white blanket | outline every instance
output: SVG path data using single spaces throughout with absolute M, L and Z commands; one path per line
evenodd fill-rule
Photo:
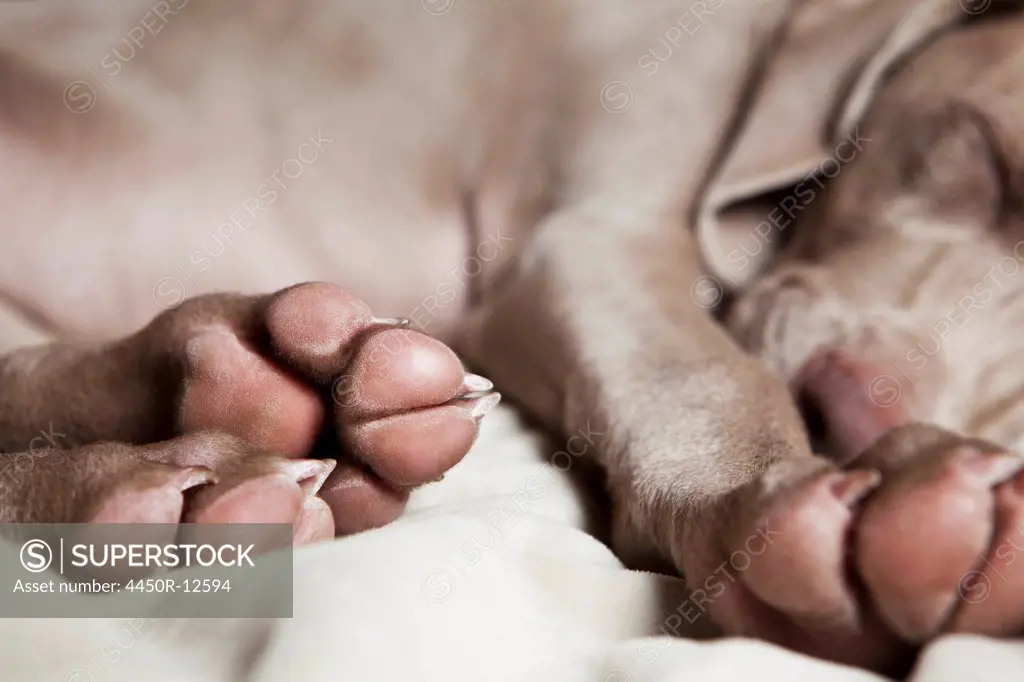
M 0 620 L 0 679 L 13 682 L 160 682 L 185 679 L 192 682 L 374 680 L 452 682 L 457 680 L 599 682 L 730 682 L 746 679 L 828 682 L 864 682 L 883 679 L 868 673 L 825 663 L 752 640 L 728 639 L 704 642 L 661 634 L 673 630 L 693 636 L 710 629 L 706 616 L 687 621 L 672 615 L 686 597 L 680 580 L 625 569 L 607 548 L 585 530 L 595 496 L 585 491 L 583 466 L 521 425 L 512 410 L 502 407 L 487 419 L 474 451 L 441 482 L 419 491 L 405 516 L 387 528 L 296 552 L 294 618 L 277 620 Z M 1024 680 L 1024 642 L 999 642 L 973 637 L 950 637 L 931 645 L 912 679 L 916 682 Z

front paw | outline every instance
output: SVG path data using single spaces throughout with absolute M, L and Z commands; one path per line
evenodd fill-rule
M 212 428 L 230 433 L 262 450 L 294 457 L 307 455 L 319 441 L 327 444 L 328 454 L 340 462 L 319 493 L 330 506 L 339 535 L 384 525 L 400 515 L 410 489 L 436 479 L 464 457 L 476 437 L 480 416 L 498 400 L 497 394 L 482 395 L 492 387 L 484 378 L 466 374 L 456 354 L 436 339 L 402 328 L 401 321 L 375 319 L 366 304 L 334 285 L 310 282 L 267 296 L 251 297 L 215 295 L 189 301 L 152 324 L 150 330 L 174 340 L 171 352 L 181 359 L 183 378 L 177 405 L 178 433 Z
M 177 473 L 159 468 L 139 479 L 147 492 L 140 498 L 134 482 L 138 455 L 145 451 L 164 467 L 207 466 L 221 480 L 184 509 L 184 517 L 202 521 L 239 520 L 263 514 L 261 499 L 278 496 L 286 508 L 304 504 L 293 476 L 313 477 L 326 510 L 338 535 L 385 525 L 401 513 L 411 489 L 439 478 L 465 455 L 476 437 L 480 418 L 500 399 L 486 379 L 466 373 L 454 352 L 437 340 L 404 328 L 401 321 L 375 319 L 365 303 L 329 283 L 310 283 L 263 296 L 220 294 L 193 298 L 164 313 L 136 335 L 95 350 L 71 346 L 42 350 L 18 380 L 34 391 L 34 402 L 15 404 L 15 416 L 22 415 L 21 436 L 48 420 L 73 443 L 106 445 L 83 451 L 101 463 L 103 487 L 63 488 L 80 500 L 115 499 L 96 519 L 111 521 L 135 519 L 141 507 L 126 500 L 155 498 L 155 487 L 167 494 L 161 517 L 181 514 Z M 209 432 L 232 435 L 246 447 L 222 443 L 198 447 L 173 445 L 178 437 Z M 325 482 L 319 473 L 302 474 L 321 457 L 338 461 Z M 51 520 L 88 517 L 93 512 L 66 510 Z M 0 513 L 19 514 L 11 501 L 0 497 Z M 46 466 L 31 466 L 30 477 L 42 477 Z M 58 481 L 40 479 L 31 483 L 57 488 Z M 33 462 L 33 453 L 24 453 L 7 457 Z
M 331 537 L 335 533 L 329 509 L 315 496 L 335 466 L 335 461 L 287 458 L 262 451 L 232 435 L 216 432 L 199 432 L 153 444 L 99 443 L 67 450 L 48 449 L 12 455 L 0 454 L 0 522 L 9 523 L 246 523 L 291 524 L 297 544 Z
M 1024 543 L 1024 460 L 987 443 L 958 437 L 933 427 L 910 425 L 894 429 L 841 471 L 820 468 L 800 471 L 790 462 L 778 465 L 723 504 L 713 545 L 683 568 L 696 589 L 694 605 L 706 610 L 730 634 L 759 637 L 808 654 L 889 673 L 904 671 L 921 645 L 940 634 L 954 632 L 1004 636 L 1024 633 L 1024 562 L 1012 561 Z

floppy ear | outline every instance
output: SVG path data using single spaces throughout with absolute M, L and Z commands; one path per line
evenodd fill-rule
M 955 102 L 938 109 L 931 109 L 906 118 L 892 129 L 892 139 L 897 149 L 897 170 L 903 195 L 911 202 L 917 217 L 952 226 L 991 227 L 998 225 L 1007 203 L 1008 173 L 1007 160 L 999 145 L 998 135 L 991 121 L 982 111 L 967 103 Z

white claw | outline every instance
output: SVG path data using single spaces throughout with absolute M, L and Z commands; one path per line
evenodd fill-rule
M 493 383 L 484 377 L 476 374 L 467 373 L 464 378 L 462 385 L 462 392 L 469 393 L 482 393 L 490 391 L 494 388 Z
M 501 393 L 494 392 L 486 395 L 476 400 L 470 411 L 471 416 L 478 421 L 482 420 L 501 400 Z
M 380 326 L 386 326 L 400 328 L 406 328 L 411 325 L 411 321 L 407 318 L 384 318 L 374 317 L 370 319 L 372 324 Z

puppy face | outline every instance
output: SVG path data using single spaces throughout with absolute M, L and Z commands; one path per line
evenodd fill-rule
M 796 395 L 821 416 L 828 444 L 836 454 L 852 456 L 892 425 L 912 420 L 929 422 L 1011 446 L 1024 432 L 1024 225 L 1013 188 L 1013 176 L 998 132 L 980 111 L 967 105 L 944 105 L 889 119 L 871 128 L 872 144 L 837 176 L 829 190 L 808 213 L 770 272 L 735 303 L 726 320 L 736 338 L 790 383 Z

